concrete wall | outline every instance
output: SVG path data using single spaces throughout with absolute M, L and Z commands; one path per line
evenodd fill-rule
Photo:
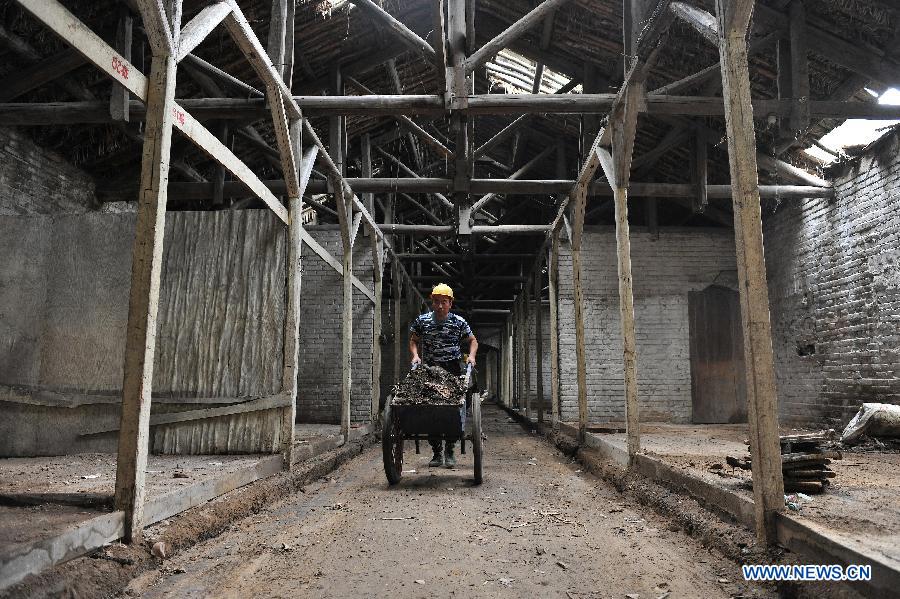
M 0 250 L 6 259 L 0 275 L 0 395 L 16 402 L 19 419 L 4 419 L 0 427 L 0 455 L 109 450 L 115 449 L 115 434 L 81 437 L 84 428 L 117 427 L 135 215 L 91 213 L 65 216 L 0 217 Z M 219 403 L 192 404 L 189 398 L 232 398 L 269 395 L 280 392 L 285 294 L 285 229 L 270 212 L 258 211 L 231 212 L 170 213 L 167 217 L 154 380 L 154 395 L 186 399 L 176 404 L 159 402 L 154 412 L 211 407 Z M 154 428 L 153 451 L 201 453 L 267 450 L 277 443 L 277 417 L 271 411 Z M 3 410 L 14 408 L 6 401 Z
M 34 144 L 21 129 L 0 127 L 0 216 L 40 214 L 83 213 L 96 208 L 98 204 L 94 195 L 94 184 L 89 176 L 66 162 L 61 157 Z
M 637 366 L 641 419 L 647 421 L 691 422 L 691 390 L 688 311 L 688 293 L 715 284 L 733 286 L 736 276 L 733 232 L 729 230 L 665 228 L 658 237 L 634 226 L 631 239 L 638 361 Z M 583 280 L 585 296 L 585 326 L 589 419 L 594 422 L 623 421 L 624 415 L 623 366 L 614 227 L 586 227 L 583 242 Z M 577 387 L 575 375 L 575 332 L 571 256 L 568 244 L 562 243 L 559 261 L 559 315 L 562 419 L 577 420 Z
M 863 402 L 900 403 L 900 209 L 900 143 L 896 134 L 883 140 L 873 155 L 856 160 L 835 181 L 836 199 L 787 200 L 765 219 L 765 243 L 781 416 L 786 423 L 843 427 Z
M 340 423 L 341 394 L 342 278 L 337 272 L 305 247 L 302 259 L 302 281 L 300 325 L 301 360 L 299 376 L 298 420 L 304 422 Z M 373 303 L 354 286 L 353 350 L 351 369 L 351 422 L 363 422 L 370 419 L 372 380 L 372 343 L 374 320 Z M 373 265 L 371 246 L 361 232 L 353 251 L 354 274 L 370 288 L 375 288 L 372 281 Z M 343 255 L 339 231 L 315 231 L 314 235 L 318 242 L 334 256 L 339 258 Z

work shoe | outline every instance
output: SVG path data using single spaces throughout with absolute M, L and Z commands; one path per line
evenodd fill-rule
M 439 451 L 434 453 L 433 457 L 429 463 L 429 467 L 439 467 L 443 465 L 444 461 L 443 457 Z
M 448 468 L 454 468 L 456 465 L 456 460 L 454 455 L 454 451 L 452 447 L 445 448 L 444 457 L 444 466 Z

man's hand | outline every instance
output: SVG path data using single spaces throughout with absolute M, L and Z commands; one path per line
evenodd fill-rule
M 414 366 L 421 365 L 422 361 L 420 357 L 419 356 L 415 356 L 411 361 L 411 365 Z
M 476 364 L 476 359 L 474 355 L 470 354 L 469 354 L 466 360 L 466 364 L 470 364 L 474 367 Z

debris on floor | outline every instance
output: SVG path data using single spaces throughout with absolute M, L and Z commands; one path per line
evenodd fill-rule
M 865 437 L 882 438 L 900 438 L 900 406 L 880 403 L 864 403 L 859 411 L 847 425 L 842 433 L 841 441 L 846 444 L 855 444 L 863 441 Z
M 836 434 L 833 428 L 819 432 L 780 436 L 782 460 L 782 469 L 785 492 L 822 493 L 836 474 L 826 466 L 834 459 L 842 459 L 842 454 L 838 451 L 827 448 L 834 446 Z M 733 468 L 751 469 L 751 455 L 740 458 L 726 456 L 726 463 Z
M 465 397 L 462 380 L 458 377 L 451 374 L 442 368 L 428 365 L 422 365 L 408 373 L 407 377 L 393 388 L 393 405 L 418 405 L 422 404 L 443 405 L 460 405 L 465 402 Z

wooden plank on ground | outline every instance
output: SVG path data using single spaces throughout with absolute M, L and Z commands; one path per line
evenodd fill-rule
M 283 393 L 225 406 L 150 415 L 149 426 L 154 426 L 207 419 L 223 416 L 278 408 L 290 404 L 290 398 Z M 82 432 L 79 436 L 89 436 L 117 431 L 120 427 L 98 427 Z
M 54 537 L 40 540 L 27 546 L 18 546 L 7 552 L 0 553 L 0 592 L 22 580 L 30 574 L 35 574 L 103 546 L 121 537 L 124 531 L 125 515 L 123 511 L 116 511 L 111 513 L 91 518 Z
M 145 509 L 145 519 L 148 526 L 173 516 L 193 507 L 200 505 L 226 493 L 256 481 L 278 473 L 282 470 L 282 455 L 274 455 L 265 457 L 255 464 L 247 466 L 226 475 L 203 481 L 183 488 L 160 497 L 149 500 Z

